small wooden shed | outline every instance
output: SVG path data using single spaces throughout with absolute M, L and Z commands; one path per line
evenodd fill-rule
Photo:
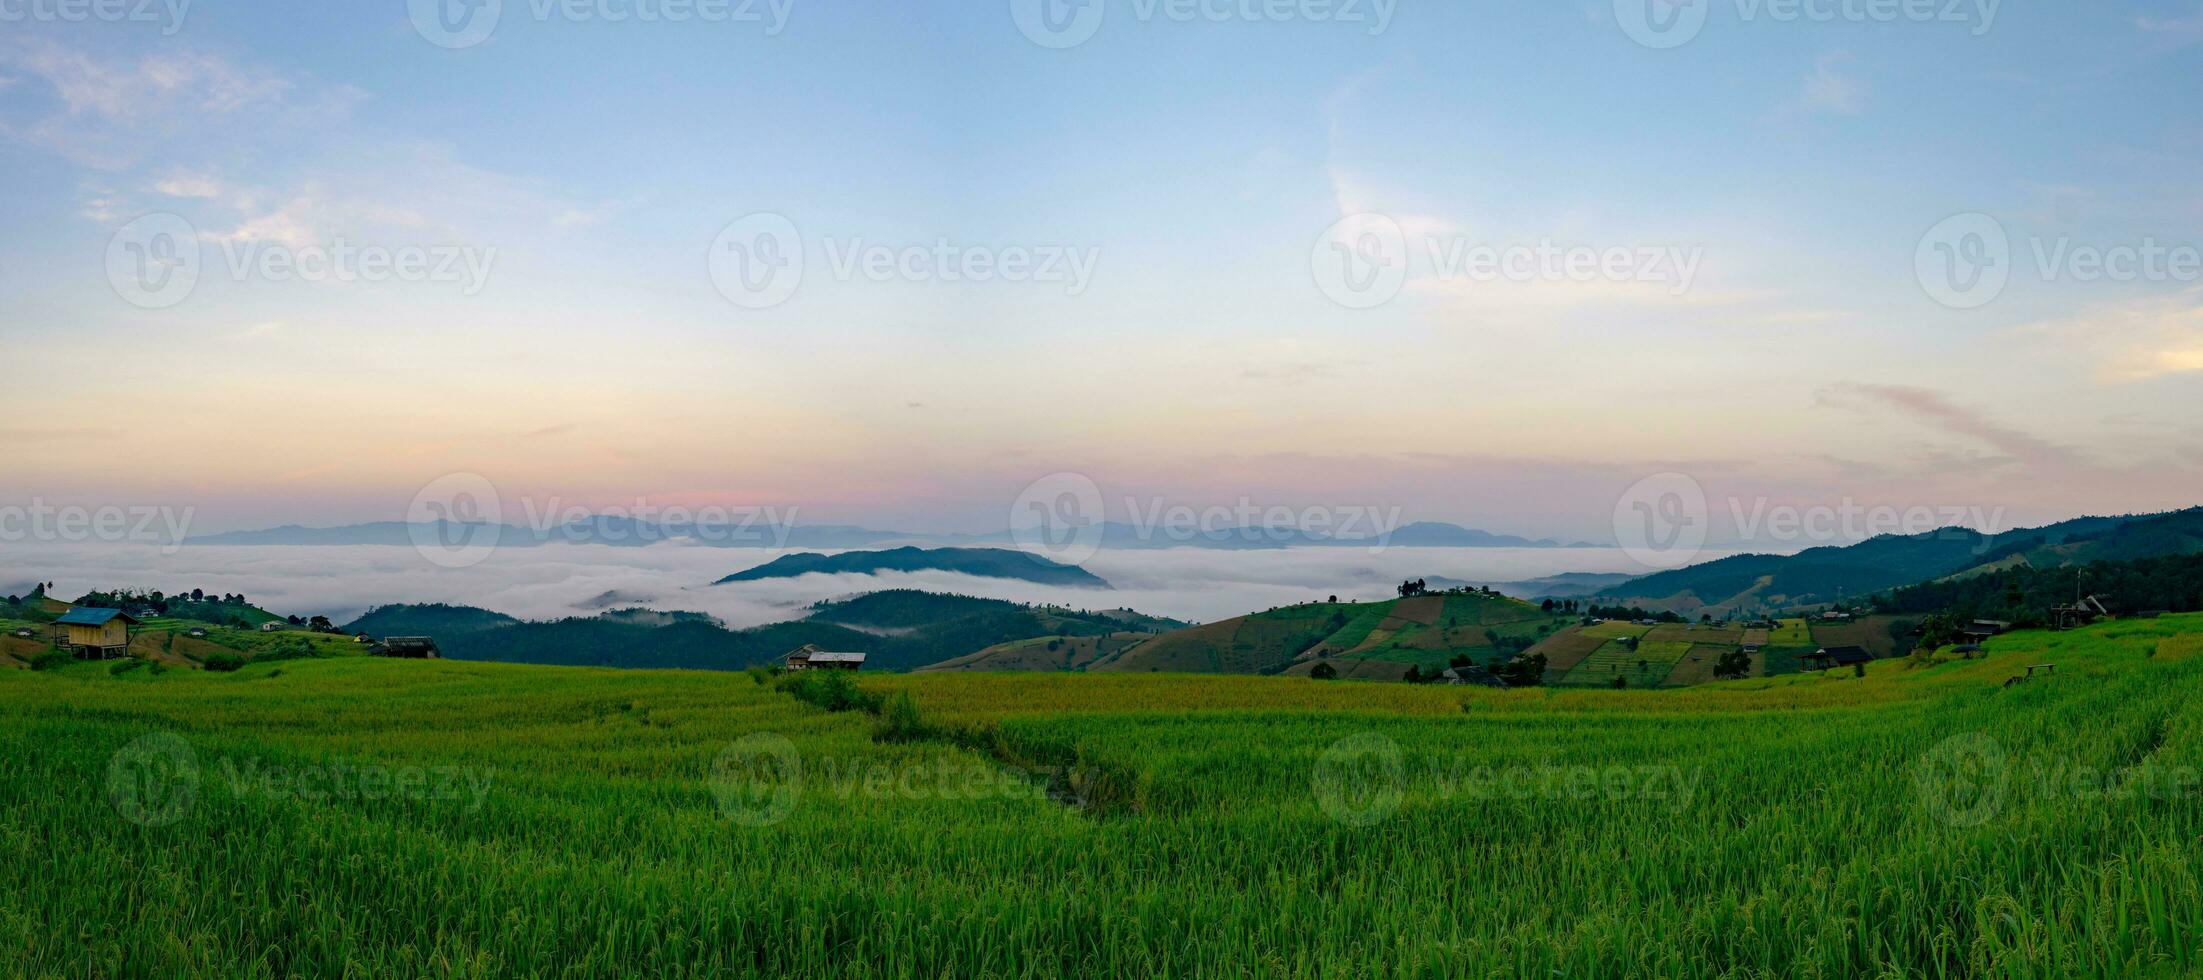
M 119 610 L 77 606 L 52 622 L 52 642 L 56 648 L 83 658 L 111 659 L 127 656 L 129 644 L 138 620 Z

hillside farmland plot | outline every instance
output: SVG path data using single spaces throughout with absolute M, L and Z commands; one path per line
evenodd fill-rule
M 1793 675 L 1669 691 L 1463 689 L 1250 676 L 935 674 L 860 678 L 869 691 L 911 696 L 916 726 L 892 730 L 861 712 L 828 713 L 741 675 L 336 659 L 256 665 L 232 675 L 77 667 L 0 675 L 0 972 L 13 976 L 1209 976 L 2190 976 L 2203 965 L 2203 782 L 2180 779 L 2203 753 L 2203 657 L 2166 655 L 2203 616 L 1993 639 L 1986 658 L 1923 667 L 1880 661 L 1864 679 Z M 2060 674 L 2006 689 L 2008 676 L 2049 660 Z

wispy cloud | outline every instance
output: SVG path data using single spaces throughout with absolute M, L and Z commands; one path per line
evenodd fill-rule
M 1915 386 L 1868 384 L 1841 384 L 1822 389 L 1818 394 L 1821 404 L 1854 408 L 1872 408 L 1890 411 L 1924 425 L 1983 443 L 2012 461 L 2032 467 L 2071 467 L 2084 461 L 2076 450 L 1998 423 L 1981 412 L 1957 404 L 1945 393 Z
M 2082 354 L 2095 362 L 2098 379 L 2111 384 L 2145 381 L 2169 375 L 2203 372 L 2203 288 L 2191 288 L 2173 296 L 2149 298 L 2091 307 L 2074 317 L 2035 323 L 2019 329 L 2018 334 Z

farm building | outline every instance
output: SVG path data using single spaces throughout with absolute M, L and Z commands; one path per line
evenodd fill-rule
M 1472 666 L 1448 668 L 1440 675 L 1446 684 L 1457 686 L 1477 686 L 1499 688 L 1506 688 L 1510 686 L 1484 667 L 1471 665 Z
M 260 631 L 266 633 L 270 633 L 282 631 L 289 628 L 288 624 L 280 621 L 272 621 L 263 624 L 259 627 Z
M 441 659 L 440 648 L 432 637 L 387 637 L 370 651 L 377 656 L 411 659 Z
M 29 627 L 23 627 L 14 630 L 14 636 L 23 639 L 30 639 L 35 638 L 35 630 Z
M 1862 648 L 1854 646 L 1825 647 L 1800 659 L 1807 661 L 1811 669 L 1823 669 L 1862 665 L 1875 659 L 1872 653 Z
M 861 670 L 867 658 L 866 653 L 835 652 L 823 651 L 812 645 L 807 645 L 786 655 L 784 661 L 786 669 L 793 671 L 810 669 Z
M 2058 606 L 2052 610 L 2055 627 L 2060 630 L 2071 630 L 2090 624 L 2100 619 L 2110 618 L 2111 614 L 2097 596 L 2090 595 L 2069 606 Z
M 198 639 L 205 639 L 208 635 L 208 630 L 203 627 L 193 627 L 188 630 L 186 635 L 191 638 Z
M 1978 619 L 1961 629 L 1960 633 L 1975 642 L 1999 635 L 2011 629 L 2013 624 L 2006 621 Z
M 52 642 L 56 648 L 83 658 L 105 659 L 126 656 L 133 628 L 140 621 L 119 610 L 77 606 L 52 623 Z

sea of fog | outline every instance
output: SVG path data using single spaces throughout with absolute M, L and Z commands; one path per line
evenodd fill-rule
M 1387 598 L 1402 579 L 1443 577 L 1479 584 L 1529 580 L 1566 572 L 1643 573 L 1647 570 L 1616 549 L 1312 548 L 1264 551 L 1192 550 L 1104 550 L 1082 565 L 1116 587 L 1109 590 L 1077 589 L 945 573 L 826 575 L 712 586 L 723 576 L 770 561 L 784 552 L 713 548 L 667 542 L 644 548 L 581 544 L 499 549 L 482 562 L 467 568 L 440 568 L 410 547 L 185 546 L 174 550 L 131 544 L 10 544 L 0 549 L 0 593 L 20 592 L 36 581 L 53 581 L 60 596 L 120 587 L 243 594 L 256 604 L 282 614 L 329 616 L 340 623 L 380 604 L 439 602 L 480 607 L 531 620 L 593 614 L 611 605 L 705 612 L 737 628 L 801 618 L 805 607 L 816 601 L 883 589 L 908 588 L 1093 609 L 1125 607 L 1199 623 L 1331 595 L 1359 599 Z

